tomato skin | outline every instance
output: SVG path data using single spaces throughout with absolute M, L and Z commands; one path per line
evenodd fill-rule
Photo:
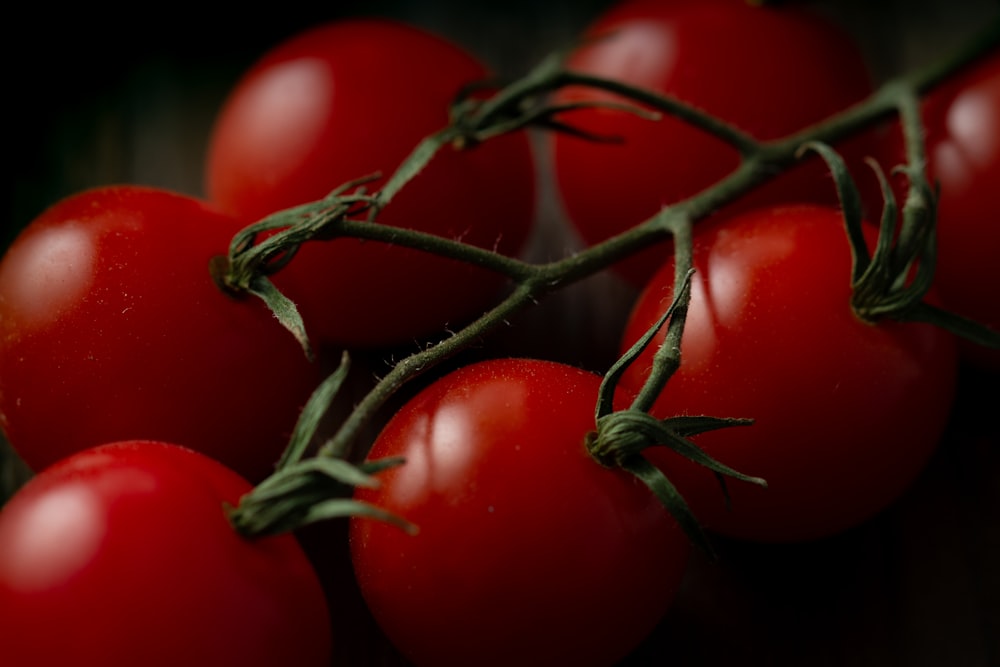
M 694 441 L 718 460 L 746 474 L 764 477 L 768 489 L 731 481 L 732 508 L 730 512 L 712 475 L 669 454 L 651 450 L 649 456 L 674 481 L 706 528 L 733 537 L 766 541 L 791 541 L 825 537 L 859 524 L 889 505 L 915 479 L 934 450 L 950 412 L 956 380 L 956 350 L 952 336 L 930 325 L 885 321 L 875 325 L 861 322 L 850 309 L 850 257 L 839 210 L 804 205 L 762 209 L 698 231 L 695 237 L 692 297 L 681 347 L 681 364 L 651 411 L 658 417 L 693 414 L 755 419 L 754 425 L 698 435 Z M 655 322 L 672 295 L 673 268 L 669 264 L 656 274 L 637 302 L 623 336 L 623 350 Z M 651 359 L 651 348 L 629 368 L 621 383 L 634 391 L 645 380 Z
M 463 86 L 486 79 L 489 73 L 475 59 L 444 40 L 406 25 L 380 20 L 350 20 L 323 25 L 300 34 L 271 50 L 243 76 L 227 99 L 212 134 L 206 168 L 208 197 L 223 208 L 249 221 L 292 206 L 320 199 L 343 183 L 378 172 L 387 177 L 423 138 L 448 125 L 448 107 Z M 468 265 L 411 250 L 350 238 L 306 245 L 274 280 L 298 305 L 308 329 L 319 339 L 343 347 L 374 347 L 407 343 L 483 312 L 504 282 L 496 275 Z M 491 140 L 470 150 L 444 149 L 378 216 L 382 224 L 414 229 L 517 255 L 529 233 L 534 212 L 534 171 L 527 135 L 519 133 Z M 367 185 L 370 191 L 381 186 L 383 179 Z
M 249 541 L 238 536 L 224 516 L 223 503 L 234 504 L 251 486 L 228 468 L 193 451 L 164 443 L 124 442 L 92 448 L 52 465 L 25 485 L 0 512 L 0 621 L 4 629 L 4 657 L 6 664 L 30 667 L 64 664 L 81 667 L 254 665 L 262 667 L 283 664 L 321 667 L 329 664 L 331 645 L 328 611 L 316 575 L 291 535 Z
M 253 481 L 268 474 L 286 445 L 300 409 L 322 378 L 317 364 L 310 364 L 297 344 L 257 299 L 234 300 L 214 285 L 208 269 L 210 258 L 226 251 L 229 239 L 242 224 L 194 199 L 149 187 L 119 186 L 81 192 L 54 205 L 31 223 L 12 244 L 0 264 L 0 422 L 12 446 L 35 471 L 88 447 L 115 440 L 146 439 L 177 442 L 221 461 Z
M 619 80 L 677 98 L 709 113 L 762 140 L 776 139 L 814 124 L 864 98 L 873 90 L 866 65 L 857 46 L 835 26 L 796 8 L 755 7 L 734 0 L 641 0 L 616 4 L 589 27 L 586 43 L 570 55 L 567 68 Z M 565 121 L 595 135 L 621 138 L 620 143 L 599 143 L 557 133 L 551 143 L 557 182 L 567 216 L 589 246 L 628 229 L 655 214 L 661 207 L 691 197 L 727 175 L 738 165 L 739 153 L 714 137 L 668 115 L 654 122 L 620 110 L 600 108 L 567 113 Z M 837 203 L 836 191 L 823 163 L 810 157 L 809 163 L 779 176 L 723 210 L 728 214 L 767 204 L 790 202 Z M 615 267 L 632 285 L 641 286 L 659 266 L 665 250 L 655 247 Z M 838 146 L 852 169 L 865 169 L 861 159 L 874 148 L 873 137 L 865 133 Z M 558 101 L 605 101 L 619 98 L 597 91 L 571 87 L 556 97 Z M 861 178 L 867 201 L 881 202 L 867 191 L 874 179 Z
M 420 528 L 415 536 L 373 520 L 352 519 L 349 539 L 359 585 L 369 607 L 390 640 L 416 665 L 465 665 L 473 654 L 477 665 L 543 664 L 607 665 L 625 656 L 652 628 L 674 597 L 690 550 L 684 534 L 648 489 L 629 474 L 600 466 L 586 453 L 584 435 L 593 428 L 599 376 L 554 362 L 505 358 L 466 366 L 431 385 L 396 414 L 375 442 L 371 457 L 405 455 L 407 463 L 380 476 L 381 488 L 356 492 L 356 496 L 407 518 Z
M 929 92 L 922 104 L 927 146 L 928 179 L 940 187 L 937 234 L 938 248 L 935 283 L 944 307 L 1000 331 L 1000 282 L 995 275 L 995 249 L 1000 246 L 1000 226 L 996 222 L 1000 208 L 993 197 L 1000 178 L 1000 50 Z M 1000 352 L 968 343 L 961 346 L 963 358 L 985 369 L 1000 373 Z M 896 126 L 891 149 L 895 164 L 905 161 L 901 131 Z

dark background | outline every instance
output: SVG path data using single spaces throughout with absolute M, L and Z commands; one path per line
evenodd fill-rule
M 4 45 L 7 76 L 7 153 L 10 175 L 4 184 L 3 241 L 53 201 L 85 187 L 123 181 L 173 188 L 196 195 L 201 193 L 201 162 L 214 114 L 239 74 L 270 46 L 317 22 L 352 16 L 386 16 L 413 23 L 449 37 L 502 72 L 519 75 L 556 45 L 569 44 L 585 21 L 610 3 L 606 0 L 563 0 L 490 2 L 372 0 L 367 2 L 278 3 L 265 9 L 219 10 L 207 2 L 196 10 L 171 3 L 156 3 L 124 11 L 89 7 L 86 11 L 50 12 L 47 7 L 27 7 L 19 22 L 8 21 Z
M 112 10 L 95 7 L 56 13 L 46 6 L 23 7 L 21 18 L 4 23 L 4 46 L 7 177 L 0 193 L 0 244 L 4 245 L 44 207 L 82 188 L 131 181 L 201 195 L 202 161 L 212 121 L 226 93 L 242 71 L 270 46 L 316 22 L 350 16 L 390 16 L 431 29 L 458 42 L 504 74 L 518 75 L 553 49 L 566 47 L 598 12 L 611 4 L 608 0 L 413 1 L 373 0 L 366 2 L 280 3 L 260 9 L 220 10 L 206 2 L 194 9 L 171 3 Z M 859 666 L 922 667 L 994 667 L 1000 662 L 1000 434 L 992 416 L 1000 402 L 999 379 L 964 370 L 962 395 L 948 437 L 926 474 L 902 500 L 873 521 L 836 538 L 796 546 L 765 546 L 719 541 L 720 562 L 696 559 L 678 602 L 652 638 L 628 661 L 628 665 Z M 974 31 L 985 18 L 1000 15 L 1000 3 L 989 0 L 833 0 L 809 3 L 853 31 L 870 58 L 877 80 L 928 60 Z M 339 648 L 345 665 L 402 664 L 360 610 L 353 637 Z M 586 283 L 563 298 L 562 308 L 578 306 L 573 332 L 562 331 L 568 341 L 582 331 L 601 343 L 601 316 L 582 306 L 601 294 L 625 295 L 619 285 L 599 280 Z M 546 238 L 561 239 L 559 209 L 551 194 L 541 222 L 558 230 Z M 345 605 L 358 603 L 345 579 Z M 562 316 L 550 320 L 565 329 Z
M 54 11 L 45 3 L 22 3 L 17 20 L 7 19 L 3 33 L 6 128 L 5 152 L 9 176 L 4 179 L 0 212 L 0 244 L 51 203 L 82 188 L 116 182 L 134 182 L 177 189 L 197 196 L 201 191 L 201 162 L 213 118 L 224 96 L 241 72 L 271 45 L 316 22 L 351 16 L 388 16 L 423 26 L 454 40 L 504 74 L 519 75 L 554 48 L 566 48 L 597 13 L 611 4 L 610 0 L 378 0 L 333 2 L 282 2 L 237 12 L 207 4 L 153 3 L 111 10 L 89 2 L 86 8 Z M 996 0 L 826 0 L 794 4 L 812 5 L 855 33 L 880 78 L 946 49 L 999 8 Z

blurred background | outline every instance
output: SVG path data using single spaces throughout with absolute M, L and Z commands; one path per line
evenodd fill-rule
M 233 10 L 204 3 L 195 10 L 171 3 L 110 10 L 91 5 L 55 12 L 41 2 L 22 6 L 18 20 L 6 20 L 4 48 L 7 175 L 0 188 L 0 248 L 48 205 L 83 188 L 114 183 L 139 183 L 202 195 L 202 162 L 213 119 L 230 87 L 247 67 L 269 47 L 317 22 L 353 16 L 387 16 L 425 27 L 457 42 L 505 75 L 517 76 L 554 49 L 569 47 L 586 24 L 612 3 L 608 0 L 378 0 L 282 4 L 266 8 Z M 676 608 L 628 664 L 724 665 L 993 667 L 1000 664 L 1000 448 L 997 427 L 984 428 L 1000 399 L 997 378 L 969 376 L 948 444 L 911 494 L 879 518 L 843 536 L 806 545 L 782 547 L 721 543 L 722 563 L 696 562 Z M 869 58 L 876 81 L 930 60 L 1000 13 L 996 0 L 825 0 L 802 3 L 828 15 L 855 35 Z M 601 315 L 582 306 L 596 297 L 630 296 L 613 277 L 599 277 L 558 296 L 557 305 L 574 316 L 552 320 L 592 337 L 591 341 L 568 340 L 561 353 L 575 355 L 574 345 L 606 344 Z M 537 243 L 572 247 L 573 237 L 561 220 L 558 200 L 546 189 L 539 212 L 545 230 Z M 370 626 L 359 634 L 370 646 L 350 649 L 344 664 L 402 664 Z M 7 465 L 0 442 L 0 490 L 21 472 Z M 610 299 L 624 309 L 629 299 Z
M 554 46 L 569 44 L 585 21 L 609 3 L 605 0 L 485 1 L 481 2 L 378 0 L 364 2 L 284 3 L 266 10 L 233 12 L 202 7 L 189 12 L 170 2 L 128 12 L 89 9 L 77 15 L 25 7 L 29 17 L 18 25 L 21 40 L 5 40 L 10 126 L 8 146 L 13 150 L 11 176 L 4 184 L 3 231 L 6 239 L 49 204 L 70 193 L 89 186 L 126 181 L 173 188 L 191 194 L 201 194 L 201 165 L 212 120 L 231 84 L 258 57 L 272 45 L 315 23 L 350 16 L 389 16 L 431 29 L 454 40 L 505 74 L 520 74 Z
M 92 5 L 53 13 L 42 3 L 23 3 L 18 21 L 7 21 L 3 47 L 7 86 L 6 93 L 8 179 L 3 179 L 0 242 L 6 245 L 13 233 L 54 201 L 83 188 L 117 182 L 132 182 L 172 188 L 194 195 L 201 194 L 204 149 L 215 113 L 236 77 L 269 47 L 316 22 L 351 16 L 389 16 L 428 28 L 454 40 L 507 76 L 519 75 L 553 49 L 570 46 L 587 23 L 612 3 L 608 0 L 368 0 L 363 2 L 335 1 L 319 3 L 283 2 L 274 7 L 236 12 L 221 6 L 166 3 L 125 10 Z M 797 4 L 811 5 L 849 28 L 868 55 L 876 77 L 882 78 L 949 48 L 999 9 L 996 0 L 824 0 Z

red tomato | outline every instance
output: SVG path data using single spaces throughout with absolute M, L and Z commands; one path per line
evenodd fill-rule
M 36 471 L 81 449 L 116 440 L 149 439 L 177 442 L 207 454 L 253 480 L 265 476 L 283 451 L 302 405 L 320 381 L 320 369 L 307 361 L 297 344 L 257 299 L 233 300 L 216 287 L 208 271 L 209 258 L 223 252 L 240 223 L 191 198 L 158 190 L 127 186 L 85 191 L 56 204 L 31 223 L 8 250 L 0 265 L 0 423 L 14 448 Z
M 583 438 L 594 429 L 594 412 L 600 377 L 575 368 L 547 361 L 504 359 L 469 365 L 437 381 L 402 408 L 379 435 L 371 456 L 405 456 L 407 463 L 380 476 L 381 489 L 358 491 L 355 496 L 403 516 L 419 526 L 416 536 L 375 520 L 353 519 L 349 538 L 359 586 L 378 623 L 398 649 L 418 665 L 538 665 L 608 665 L 626 655 L 656 624 L 676 592 L 690 550 L 684 534 L 651 492 L 628 472 L 601 467 L 587 452 Z
M 325 25 L 298 35 L 268 53 L 246 73 L 227 99 L 212 134 L 207 164 L 207 193 L 223 208 L 247 220 L 321 198 L 342 183 L 378 172 L 388 176 L 423 138 L 448 125 L 448 107 L 463 86 L 489 76 L 480 63 L 450 43 L 406 25 L 374 20 L 354 20 Z M 481 313 L 498 293 L 502 281 L 495 275 L 469 265 L 379 243 L 342 239 L 332 242 L 307 244 L 274 282 L 298 304 L 308 330 L 319 339 L 350 347 L 368 347 L 406 343 Z M 516 133 L 467 150 L 446 149 L 383 211 L 378 220 L 387 225 L 406 227 L 515 255 L 527 237 L 534 211 L 534 175 L 527 135 Z
M 641 0 L 620 3 L 595 21 L 586 34 L 587 43 L 573 53 L 566 64 L 569 69 L 619 80 L 675 97 L 720 118 L 761 140 L 776 139 L 807 127 L 859 101 L 871 92 L 870 78 L 858 47 L 840 29 L 796 8 L 755 7 L 732 0 L 679 1 L 675 0 Z M 622 143 L 597 143 L 566 134 L 556 134 L 552 144 L 557 182 L 568 217 L 588 245 L 624 231 L 656 213 L 662 207 L 695 195 L 732 171 L 740 161 L 737 151 L 706 133 L 670 116 L 654 122 L 617 109 L 596 108 L 565 115 L 566 122 L 597 135 L 620 137 Z M 837 194 L 823 162 L 810 158 L 811 165 L 796 168 L 758 189 L 729 211 L 778 202 L 800 201 L 837 204 Z M 640 287 L 662 262 L 663 248 L 647 251 L 618 267 L 625 278 Z M 870 141 L 864 135 L 841 146 L 850 167 L 860 169 Z M 618 99 L 609 94 L 582 88 L 569 88 L 556 98 L 562 102 Z M 875 183 L 866 167 L 861 184 Z
M 249 541 L 238 536 L 225 517 L 224 504 L 235 504 L 251 485 L 227 468 L 192 451 L 161 443 L 127 442 L 96 447 L 63 460 L 35 477 L 0 511 L 0 623 L 4 630 L 4 662 L 21 667 L 72 665 L 79 667 L 169 666 L 216 667 L 220 665 L 326 667 L 331 651 L 329 618 L 318 579 L 296 541 L 289 535 Z
M 850 254 L 839 210 L 803 205 L 761 209 L 699 231 L 695 237 L 692 297 L 681 348 L 681 365 L 651 411 L 658 417 L 689 414 L 755 419 L 752 426 L 706 433 L 694 438 L 711 456 L 741 472 L 765 478 L 767 489 L 731 480 L 732 510 L 728 512 L 713 474 L 680 461 L 668 452 L 648 453 L 688 498 L 693 511 L 708 529 L 734 537 L 773 541 L 809 539 L 830 535 L 868 519 L 898 497 L 917 476 L 935 448 L 949 414 L 954 392 L 956 360 L 953 336 L 930 325 L 884 321 L 876 325 L 861 321 L 850 308 Z M 624 334 L 623 347 L 632 345 L 657 319 L 672 295 L 673 267 L 669 264 L 656 274 L 638 301 Z M 629 368 L 621 383 L 634 391 L 647 376 L 652 349 Z
M 1000 50 L 928 94 L 922 106 L 926 135 L 929 179 L 940 186 L 938 217 L 938 259 L 935 282 L 944 307 L 1000 331 L 1000 282 L 995 275 L 995 253 L 1000 244 L 1000 208 L 993 197 L 1000 180 Z M 1000 352 L 966 343 L 961 350 L 967 359 L 985 368 L 1000 372 Z M 903 162 L 902 136 L 897 127 L 892 152 L 895 163 Z

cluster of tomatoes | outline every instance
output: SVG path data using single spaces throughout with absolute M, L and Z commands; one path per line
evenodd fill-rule
M 342 183 L 374 174 L 373 191 L 427 135 L 449 123 L 449 105 L 464 87 L 489 78 L 486 68 L 454 45 L 407 25 L 379 20 L 351 20 L 315 27 L 274 48 L 245 73 L 222 107 L 208 148 L 206 199 L 127 184 L 82 192 L 53 205 L 25 228 L 0 262 L 0 424 L 14 449 L 38 473 L 0 512 L 0 616 L 6 660 L 15 665 L 327 665 L 337 636 L 316 570 L 291 535 L 245 539 L 228 524 L 226 511 L 271 471 L 326 365 L 309 360 L 261 302 L 223 290 L 208 269 L 242 227 L 278 211 L 323 198 Z M 348 537 L 357 585 L 385 636 L 414 664 L 541 664 L 610 665 L 626 657 L 662 618 L 681 585 L 691 546 L 675 520 L 648 488 L 626 471 L 601 465 L 587 452 L 602 376 L 554 360 L 502 357 L 472 363 L 425 383 L 383 425 L 368 456 L 405 458 L 355 497 L 413 522 L 416 534 L 370 519 L 351 519 Z M 693 441 L 722 464 L 767 480 L 767 488 L 731 481 L 724 495 L 714 474 L 669 450 L 651 449 L 644 455 L 672 481 L 707 531 L 739 539 L 786 542 L 826 537 L 865 522 L 898 498 L 925 468 L 951 415 L 960 362 L 1000 371 L 1000 357 L 924 322 L 863 321 L 851 310 L 851 254 L 835 189 L 823 162 L 814 157 L 695 225 L 693 280 L 679 367 L 651 409 L 653 416 L 702 415 L 753 419 L 753 425 L 698 434 Z M 537 195 L 537 151 L 547 152 L 566 215 L 585 244 L 596 245 L 726 177 L 741 161 L 736 149 L 680 120 L 637 116 L 609 94 L 574 86 L 554 93 L 568 131 L 543 135 L 534 146 L 521 130 L 469 148 L 444 147 L 372 223 L 406 227 L 517 257 L 531 238 Z M 787 136 L 864 100 L 873 90 L 865 61 L 847 35 L 803 10 L 755 7 L 738 0 L 633 0 L 600 16 L 565 66 L 677 97 L 763 141 Z M 271 279 L 295 303 L 319 351 L 395 349 L 461 326 L 502 299 L 506 281 L 483 267 L 400 246 L 342 238 L 304 244 Z M 1000 52 L 995 51 L 929 93 L 923 104 L 929 177 L 940 184 L 936 303 L 1000 329 L 1000 283 L 989 278 L 989 254 L 1000 242 L 987 197 L 1000 174 Z M 674 266 L 665 243 L 611 267 L 639 294 L 620 336 L 623 352 L 651 328 L 674 298 Z M 878 217 L 882 196 L 864 158 L 873 156 L 889 167 L 906 160 L 898 127 L 883 125 L 836 146 L 857 178 L 868 213 Z M 613 402 L 626 409 L 650 373 L 652 347 L 623 374 Z M 724 58 L 717 47 L 748 31 L 770 47 Z M 391 89 L 402 104 L 386 105 L 382 89 Z

